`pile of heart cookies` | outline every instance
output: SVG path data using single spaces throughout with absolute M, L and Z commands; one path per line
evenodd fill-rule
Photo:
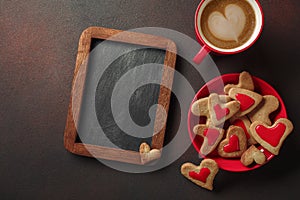
M 273 121 L 270 118 L 270 114 L 276 111 L 280 105 L 279 100 L 274 95 L 262 95 L 255 91 L 255 86 L 251 75 L 247 72 L 242 72 L 239 76 L 239 80 L 238 84 L 228 84 L 224 86 L 224 94 L 220 95 L 212 92 L 209 96 L 194 101 L 190 108 L 193 115 L 206 118 L 205 123 L 198 124 L 193 127 L 193 133 L 201 137 L 203 140 L 199 153 L 204 157 L 213 154 L 226 159 L 239 159 L 242 164 L 247 167 L 256 164 L 262 165 L 267 162 L 267 158 L 264 152 L 268 152 L 274 155 L 278 155 L 281 147 L 285 139 L 293 131 L 293 125 L 290 120 L 284 118 L 280 118 Z M 187 178 L 198 185 L 212 191 L 214 178 L 219 170 L 218 164 L 212 159 L 204 158 L 199 166 L 189 163 L 182 164 L 181 173 Z

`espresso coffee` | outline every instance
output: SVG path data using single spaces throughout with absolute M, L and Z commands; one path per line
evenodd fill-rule
M 256 20 L 255 13 L 251 5 L 245 0 L 211 0 L 204 9 L 201 15 L 200 26 L 202 32 L 207 40 L 215 46 L 224 49 L 232 49 L 240 46 L 247 42 L 250 38 L 254 31 L 256 24 Z

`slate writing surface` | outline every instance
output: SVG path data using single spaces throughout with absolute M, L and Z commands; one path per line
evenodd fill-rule
M 143 138 L 137 137 L 139 133 L 132 135 L 125 133 L 118 125 L 114 119 L 111 108 L 111 101 L 112 93 L 117 83 L 122 76 L 130 71 L 133 83 L 139 74 L 135 73 L 137 67 L 146 64 L 154 63 L 163 64 L 165 56 L 165 50 L 161 49 L 157 49 L 131 44 L 93 39 L 91 47 L 91 51 L 89 56 L 87 73 L 78 129 L 78 135 L 83 143 L 122 149 L 129 150 L 138 151 L 140 145 L 143 141 L 151 144 L 152 137 Z M 160 84 L 148 84 L 137 88 L 129 100 L 129 108 L 122 108 L 118 114 L 126 116 L 125 109 L 129 109 L 130 116 L 135 123 L 140 126 L 146 126 L 151 122 L 148 114 L 150 107 L 158 102 L 160 88 Z M 153 70 L 145 78 L 150 80 L 162 77 L 162 71 Z M 153 135 L 153 125 L 151 131 L 147 135 Z

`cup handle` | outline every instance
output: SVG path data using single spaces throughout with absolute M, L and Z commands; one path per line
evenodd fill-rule
M 195 56 L 193 59 L 193 62 L 197 64 L 200 64 L 204 58 L 205 58 L 210 51 L 206 45 L 205 44 Z

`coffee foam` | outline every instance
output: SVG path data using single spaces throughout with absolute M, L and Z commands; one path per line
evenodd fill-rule
M 225 10 L 224 15 L 221 13 L 217 11 L 212 12 L 209 17 L 208 20 L 208 27 L 210 31 L 215 37 L 225 41 L 235 40 L 237 43 L 240 35 L 244 29 L 246 21 L 246 17 L 245 14 L 242 9 L 238 6 L 234 4 L 230 4 L 225 7 Z

